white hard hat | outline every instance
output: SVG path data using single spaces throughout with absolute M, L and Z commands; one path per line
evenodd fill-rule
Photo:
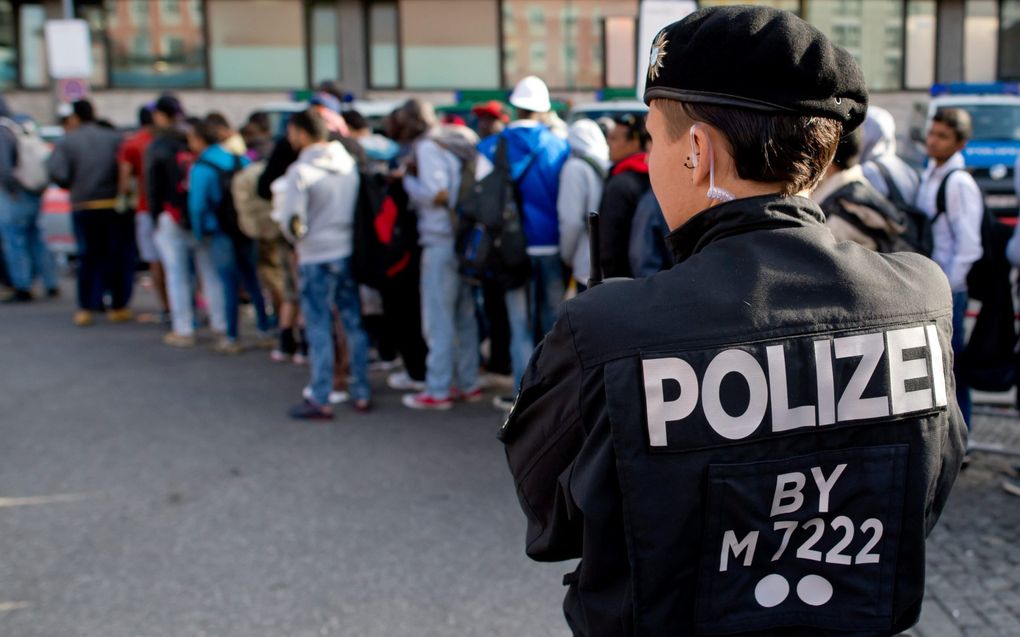
M 515 87 L 509 99 L 510 104 L 520 109 L 538 113 L 545 113 L 551 110 L 551 105 L 548 87 L 543 80 L 535 76 L 527 76 L 520 80 Z

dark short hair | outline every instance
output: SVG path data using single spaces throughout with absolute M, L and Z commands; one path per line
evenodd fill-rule
M 646 148 L 650 139 L 650 137 L 646 129 L 646 118 L 642 115 L 627 113 L 612 118 L 617 127 L 620 127 L 626 130 L 628 140 L 638 141 L 642 148 Z
M 188 118 L 187 122 L 192 133 L 201 139 L 210 146 L 218 144 L 220 141 L 215 129 L 207 120 L 196 118 Z
M 349 128 L 353 130 L 361 130 L 368 129 L 369 125 L 367 119 L 359 112 L 355 110 L 350 110 L 342 113 L 342 115 Z
M 162 94 L 157 100 L 153 109 L 173 118 L 183 114 L 183 108 L 179 100 L 171 94 Z
M 95 120 L 95 111 L 91 102 L 87 100 L 83 99 L 74 102 L 72 105 L 72 110 L 81 122 L 91 122 Z
M 207 114 L 205 118 L 206 123 L 210 124 L 211 126 L 225 128 L 230 128 L 229 122 L 223 114 L 217 111 L 212 111 Z
M 288 126 L 292 126 L 307 133 L 314 141 L 322 141 L 326 139 L 328 135 L 328 130 L 324 120 L 315 107 L 296 113 L 291 116 L 288 122 Z
M 138 112 L 138 122 L 141 127 L 149 126 L 153 124 L 153 113 L 150 107 L 146 105 L 141 107 Z
M 956 135 L 959 141 L 966 142 L 971 138 L 973 130 L 971 116 L 966 110 L 958 108 L 943 108 L 936 111 L 932 121 L 942 123 L 949 127 Z
M 259 111 L 254 113 L 249 116 L 248 123 L 257 127 L 266 132 L 269 132 L 271 128 L 271 122 L 267 113 Z
M 686 103 L 660 99 L 656 101 L 665 116 L 669 136 L 674 140 L 680 138 L 693 123 L 704 122 L 715 128 L 727 139 L 738 175 L 741 179 L 758 182 L 778 184 L 780 194 L 791 195 L 813 188 L 824 175 L 836 151 L 843 129 L 841 122 L 826 118 L 801 115 L 777 115 L 742 109 L 696 103 Z
M 833 164 L 837 166 L 840 170 L 845 170 L 853 167 L 859 165 L 863 143 L 863 128 L 859 127 L 847 135 L 843 136 L 840 140 L 833 158 Z

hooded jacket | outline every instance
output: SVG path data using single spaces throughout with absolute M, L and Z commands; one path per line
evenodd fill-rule
M 814 637 L 896 635 L 916 622 L 924 595 L 925 539 L 940 516 L 964 455 L 966 427 L 954 398 L 950 287 L 935 263 L 917 254 L 880 254 L 833 238 L 817 205 L 807 199 L 772 195 L 732 201 L 701 212 L 668 237 L 678 265 L 645 279 L 605 283 L 563 304 L 559 320 L 532 357 L 515 405 L 501 432 L 519 500 L 528 520 L 526 554 L 540 562 L 582 558 L 576 570 L 563 579 L 569 587 L 564 608 L 574 634 L 591 636 L 734 635 Z
M 591 270 L 587 223 L 588 213 L 598 210 L 602 195 L 609 162 L 609 152 L 604 134 L 593 120 L 583 119 L 571 125 L 568 136 L 571 154 L 561 170 L 557 203 L 560 239 L 560 254 L 563 261 L 572 268 L 574 279 L 582 285 L 587 285 Z
M 469 129 L 459 126 L 443 126 L 431 131 L 412 145 L 412 152 L 417 168 L 417 174 L 406 174 L 403 180 L 404 188 L 417 215 L 418 220 L 417 227 L 420 245 L 427 246 L 454 242 L 453 212 L 456 208 L 462 180 L 462 169 L 465 163 L 473 165 L 477 136 Z M 438 193 L 447 192 L 448 200 L 447 205 L 438 205 L 434 203 Z
M 604 277 L 608 278 L 633 276 L 629 259 L 630 237 L 634 217 L 639 200 L 650 188 L 646 153 L 642 152 L 630 156 L 615 164 L 606 185 L 600 207 L 600 254 Z
M 878 107 L 872 106 L 868 110 L 868 116 L 863 125 L 863 134 L 861 158 L 862 168 L 864 176 L 883 197 L 890 198 L 889 185 L 876 164 L 881 164 L 889 171 L 893 182 L 905 202 L 915 202 L 920 181 L 918 173 L 896 154 L 895 121 L 890 113 Z
M 511 176 L 518 185 L 522 202 L 523 227 L 529 254 L 556 254 L 559 248 L 559 237 L 557 203 L 560 173 L 569 156 L 570 150 L 567 141 L 553 134 L 545 125 L 532 120 L 519 120 L 512 123 L 498 135 L 489 136 L 479 144 L 478 151 L 490 161 L 494 159 L 499 139 L 507 140 L 507 155 L 510 166 Z
M 217 209 L 225 195 L 221 185 L 221 176 L 217 169 L 229 173 L 238 171 L 251 163 L 246 157 L 240 157 L 220 144 L 209 147 L 199 156 L 191 168 L 189 179 L 188 204 L 190 224 L 195 237 L 199 240 L 204 236 L 226 231 L 220 224 L 217 218 Z
M 334 141 L 307 147 L 300 152 L 297 160 L 285 172 L 286 187 L 279 215 L 283 220 L 281 227 L 288 239 L 295 240 L 299 263 L 303 265 L 331 262 L 351 256 L 354 216 L 360 180 L 356 162 L 341 143 Z M 304 237 L 296 238 L 290 235 L 291 221 L 295 216 L 307 230 Z

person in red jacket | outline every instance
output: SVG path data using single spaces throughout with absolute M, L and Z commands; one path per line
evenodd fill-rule
M 631 226 L 638 203 L 650 187 L 647 158 L 648 134 L 645 128 L 645 118 L 639 115 L 627 114 L 613 119 L 616 125 L 607 136 L 612 167 L 603 195 L 599 211 L 601 227 L 600 242 L 603 276 L 608 277 L 632 277 L 629 257 Z

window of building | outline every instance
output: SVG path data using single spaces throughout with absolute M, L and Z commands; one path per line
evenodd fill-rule
M 512 85 L 525 76 L 532 74 L 539 75 L 553 89 L 589 89 L 603 86 L 606 69 L 606 58 L 603 50 L 603 38 L 609 35 L 603 26 L 614 17 L 627 17 L 633 20 L 638 11 L 638 0 L 504 0 L 503 38 L 504 47 L 503 72 L 505 83 Z M 532 16 L 537 16 L 540 11 L 543 16 L 543 30 L 535 28 Z M 531 54 L 539 43 L 545 52 L 544 60 Z M 622 38 L 634 37 L 624 32 Z
M 636 58 L 636 30 L 637 22 L 635 18 L 627 16 L 607 17 L 604 22 L 605 34 L 605 53 L 601 46 L 594 50 L 591 55 L 597 55 L 599 60 L 605 54 L 605 86 L 615 88 L 626 88 L 635 86 Z
M 1002 79 L 1015 81 L 1020 79 L 1020 0 L 1003 0 L 1001 8 L 1001 20 L 999 36 L 999 74 Z
M 928 90 L 934 81 L 935 75 L 936 27 L 936 11 L 935 0 L 909 0 L 907 7 L 907 16 L 905 33 L 906 41 L 905 53 L 906 59 L 904 78 L 905 89 Z
M 964 79 L 968 82 L 991 82 L 996 80 L 997 70 L 997 58 L 999 23 L 997 0 L 969 0 L 966 4 L 966 15 L 964 25 Z
M 201 0 L 168 1 L 148 2 L 144 0 L 105 0 L 106 34 L 109 46 L 111 86 L 118 87 L 182 88 L 205 86 L 207 78 L 205 67 L 205 46 L 203 26 L 201 19 Z M 182 3 L 188 4 L 191 10 L 181 13 Z
M 79 5 L 77 17 L 86 21 L 89 27 L 92 64 L 92 76 L 88 78 L 91 89 L 109 87 L 107 72 L 107 61 L 108 57 L 107 44 L 107 34 L 106 11 L 103 5 L 98 4 L 94 5 Z
M 495 88 L 500 86 L 497 3 L 474 0 L 401 0 L 399 5 L 401 24 L 416 25 L 414 29 L 403 29 L 401 35 L 401 67 L 403 74 L 403 87 L 410 89 L 434 89 Z
M 292 89 L 306 86 L 308 81 L 303 4 L 289 0 L 208 0 L 206 7 L 209 18 L 209 56 L 212 87 L 228 89 Z
M 340 80 L 340 52 L 338 42 L 338 19 L 336 2 L 332 0 L 327 1 L 317 0 L 311 6 L 309 13 L 309 36 L 310 40 L 311 78 L 313 86 L 325 80 Z
M 397 88 L 400 84 L 399 56 L 398 52 L 399 30 L 397 2 L 393 1 L 372 2 L 369 6 L 370 85 L 375 88 Z
M 903 0 L 808 0 L 805 4 L 805 19 L 831 37 L 836 44 L 843 47 L 856 58 L 862 69 L 867 83 L 871 89 L 882 90 L 900 89 L 902 83 L 901 61 L 893 65 L 890 60 L 902 61 L 903 49 L 898 45 L 888 40 L 887 31 L 893 29 L 903 30 Z
M 49 84 L 49 79 L 46 58 L 44 34 L 44 25 L 47 18 L 46 9 L 40 4 L 22 4 L 19 9 L 19 59 L 21 79 L 21 85 L 26 88 L 46 88 Z

